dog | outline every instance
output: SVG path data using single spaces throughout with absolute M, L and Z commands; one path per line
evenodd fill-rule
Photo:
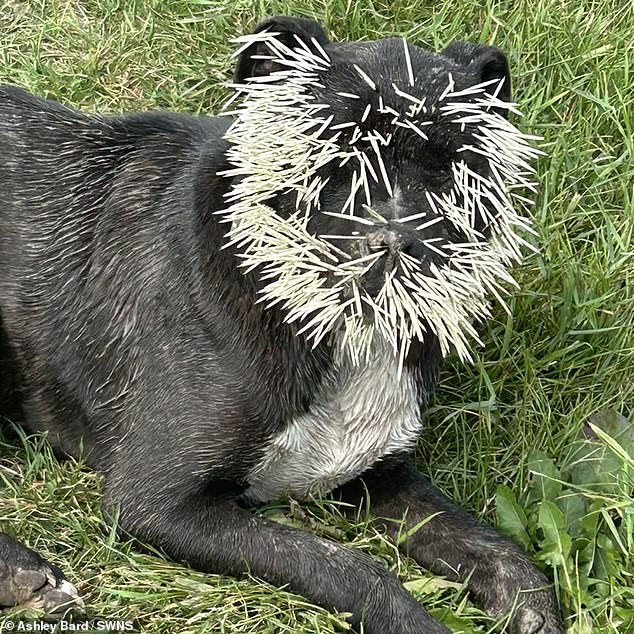
M 531 151 L 504 141 L 511 80 L 506 55 L 493 47 L 455 42 L 437 54 L 396 39 L 333 44 L 318 23 L 305 18 L 275 17 L 241 40 L 235 71 L 235 102 L 226 115 L 208 119 L 161 112 L 102 117 L 77 111 L 10 86 L 0 87 L 0 310 L 6 343 L 3 357 L 13 360 L 27 430 L 44 431 L 59 453 L 80 456 L 105 475 L 105 509 L 118 508 L 121 530 L 202 571 L 238 576 L 246 572 L 297 592 L 319 605 L 352 614 L 351 623 L 369 634 L 437 634 L 450 631 L 431 617 L 388 571 L 366 554 L 256 515 L 252 506 L 288 494 L 300 499 L 331 494 L 353 512 L 369 500 L 376 524 L 393 537 L 422 523 L 401 545 L 410 556 L 434 573 L 467 583 L 471 595 L 495 618 L 513 612 L 508 630 L 516 634 L 558 634 L 564 629 L 549 583 L 518 547 L 450 502 L 413 467 L 412 453 L 422 425 L 421 410 L 437 379 L 443 357 L 452 349 L 465 358 L 473 321 L 486 313 L 486 291 L 496 290 L 517 250 L 516 230 L 523 222 L 509 207 L 502 181 L 517 177 Z M 6 606 L 41 598 L 53 591 L 75 597 L 60 572 L 6 534 L 0 541 L 0 601 Z

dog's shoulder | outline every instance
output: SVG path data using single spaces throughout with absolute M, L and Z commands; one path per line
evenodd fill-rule
M 105 117 L 101 119 L 107 126 L 113 138 L 123 140 L 127 146 L 135 145 L 154 146 L 167 151 L 177 145 L 203 144 L 210 140 L 215 140 L 221 138 L 229 124 L 226 118 L 199 116 L 157 110 Z
M 0 84 L 0 113 L 38 111 L 42 113 L 47 112 L 63 114 L 77 113 L 78 112 L 56 101 L 40 97 L 19 86 L 8 84 Z
M 20 87 L 12 85 L 0 85 L 0 144 L 11 141 L 17 144 L 17 149 L 36 150 L 43 146 L 52 150 L 61 144 L 69 149 L 84 152 L 90 146 L 102 151 L 107 149 L 115 153 L 154 146 L 169 151 L 179 145 L 189 146 L 204 143 L 209 139 L 221 138 L 229 124 L 226 118 L 198 116 L 158 110 L 121 115 L 106 115 L 89 112 L 64 105 L 60 102 L 35 95 Z

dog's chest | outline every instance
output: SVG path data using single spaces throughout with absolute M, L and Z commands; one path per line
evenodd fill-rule
M 299 415 L 266 445 L 263 458 L 249 474 L 245 497 L 254 502 L 267 501 L 285 493 L 300 499 L 324 494 L 360 474 L 384 456 L 413 448 L 421 428 L 420 410 L 422 395 L 413 374 L 405 368 L 399 378 L 397 362 L 388 349 L 376 352 L 369 361 L 357 366 L 345 361 L 329 376 L 306 413 Z

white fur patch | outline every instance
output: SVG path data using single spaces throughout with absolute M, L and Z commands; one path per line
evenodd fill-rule
M 407 369 L 403 369 L 399 378 L 399 360 L 387 342 L 375 348 L 369 356 L 356 365 L 347 356 L 333 370 L 314 399 L 309 411 L 296 417 L 267 445 L 263 459 L 250 473 L 248 479 L 250 485 L 244 496 L 252 502 L 263 502 L 287 493 L 299 499 L 324 494 L 359 475 L 383 457 L 397 452 L 411 450 L 416 443 L 422 424 L 420 409 L 423 396 L 412 373 Z

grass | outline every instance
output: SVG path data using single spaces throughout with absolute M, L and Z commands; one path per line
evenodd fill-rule
M 512 294 L 510 317 L 500 310 L 481 331 L 485 345 L 472 367 L 449 361 L 428 414 L 429 424 L 420 442 L 419 464 L 452 498 L 523 543 L 555 583 L 570 632 L 634 633 L 634 433 L 627 419 L 634 414 L 634 61 L 631 47 L 634 7 L 621 0 L 457 0 L 453 2 L 369 1 L 123 0 L 0 0 L 0 79 L 81 108 L 113 112 L 163 108 L 195 113 L 215 113 L 226 94 L 221 84 L 230 76 L 230 38 L 250 30 L 260 19 L 277 13 L 315 15 L 337 39 L 378 38 L 402 34 L 421 46 L 437 49 L 454 39 L 488 42 L 508 51 L 513 72 L 515 98 L 526 115 L 521 126 L 544 137 L 546 154 L 537 164 L 541 185 L 535 208 L 539 249 L 516 274 L 521 288 Z M 337 632 L 345 622 L 293 595 L 253 579 L 238 580 L 197 573 L 117 540 L 99 512 L 100 477 L 72 462 L 57 462 L 41 438 L 2 439 L 0 449 L 0 523 L 8 530 L 64 568 L 78 584 L 92 615 L 123 619 L 136 618 L 146 632 Z M 464 588 L 427 575 L 360 520 L 356 526 L 342 519 L 332 507 L 273 505 L 261 511 L 275 518 L 345 541 L 385 561 L 434 614 L 457 632 L 503 631 L 470 603 Z

